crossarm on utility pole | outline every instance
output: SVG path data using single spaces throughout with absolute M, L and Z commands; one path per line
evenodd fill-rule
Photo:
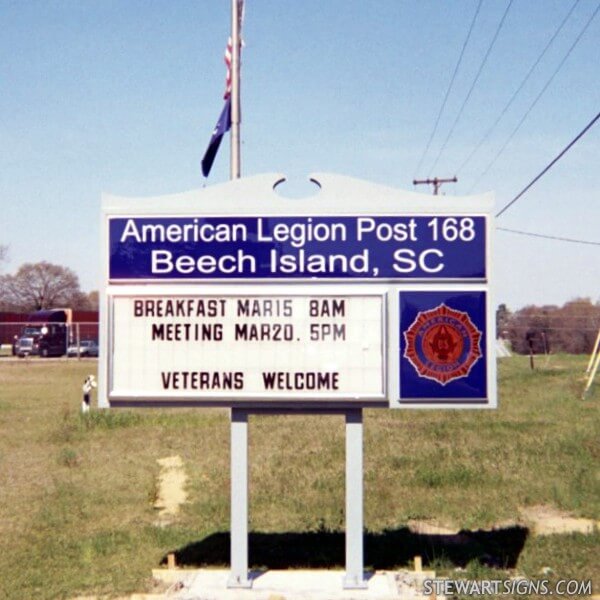
M 422 184 L 433 185 L 433 190 L 434 188 L 433 194 L 438 196 L 439 187 L 444 183 L 457 183 L 457 177 L 455 176 L 452 178 L 438 178 L 436 177 L 432 179 L 428 178 L 423 180 L 413 180 L 413 185 L 418 185 Z

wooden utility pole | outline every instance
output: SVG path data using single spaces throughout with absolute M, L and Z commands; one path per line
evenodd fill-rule
M 439 187 L 444 183 L 457 183 L 457 177 L 455 176 L 452 178 L 441 179 L 436 177 L 432 179 L 427 178 L 423 180 L 413 180 L 413 185 L 425 184 L 432 185 L 434 190 L 433 193 L 434 195 L 438 195 Z

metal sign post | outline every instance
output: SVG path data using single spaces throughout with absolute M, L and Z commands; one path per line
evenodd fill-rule
M 347 410 L 345 416 L 346 444 L 346 572 L 343 582 L 344 589 L 354 589 L 367 588 L 367 583 L 364 578 L 363 541 L 363 422 L 362 409 Z
M 232 408 L 231 413 L 231 519 L 230 556 L 231 570 L 227 586 L 231 588 L 251 588 L 251 581 L 248 576 L 248 410 Z
M 363 518 L 363 420 L 362 409 L 349 409 L 342 411 L 332 411 L 327 414 L 341 414 L 345 420 L 345 477 L 346 481 L 345 500 L 345 519 L 346 523 L 345 562 L 346 569 L 343 584 L 343 589 L 363 589 L 368 587 L 364 577 Z M 281 411 L 254 411 L 250 409 L 232 408 L 231 413 L 231 532 L 230 543 L 231 569 L 227 584 L 228 588 L 250 588 L 253 582 L 249 576 L 248 511 L 249 498 L 248 491 L 248 417 L 253 412 L 257 414 L 281 414 Z M 300 414 L 311 414 L 310 410 Z

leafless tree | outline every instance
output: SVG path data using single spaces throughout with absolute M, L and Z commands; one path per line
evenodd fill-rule
M 591 352 L 600 323 L 600 303 L 593 304 L 589 298 L 580 298 L 565 303 L 562 307 L 554 306 L 527 306 L 512 314 L 508 320 L 507 329 L 513 350 L 520 353 L 528 353 L 530 342 L 535 353 L 556 352 L 563 352 L 577 354 Z
M 8 310 L 8 298 L 7 287 L 5 279 L 7 277 L 0 274 L 0 310 Z M 0 268 L 2 263 L 6 261 L 8 256 L 8 246 L 0 244 Z
M 89 305 L 89 309 L 92 310 L 98 310 L 99 306 L 99 293 L 97 290 L 93 290 L 87 294 L 87 298 Z
M 14 275 L 5 275 L 0 282 L 5 305 L 9 305 L 15 309 L 26 311 L 37 310 L 58 307 L 68 307 L 79 300 L 82 296 L 77 275 L 69 268 L 45 262 L 35 263 L 29 263 L 23 264 Z

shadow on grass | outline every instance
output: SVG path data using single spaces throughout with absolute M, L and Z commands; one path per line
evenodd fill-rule
M 515 568 L 529 532 L 527 528 L 514 526 L 508 528 L 485 531 L 463 531 L 454 535 L 415 534 L 407 528 L 384 531 L 380 533 L 364 533 L 365 566 L 376 569 L 387 569 L 407 567 L 416 555 L 421 555 L 424 565 L 438 565 L 464 567 L 473 560 L 490 567 Z M 249 533 L 249 565 L 253 568 L 283 569 L 300 568 L 328 568 L 343 567 L 345 560 L 345 536 L 343 532 L 318 531 L 302 533 Z M 212 567 L 229 565 L 230 532 L 219 532 L 174 551 L 178 565 L 188 567 Z M 166 563 L 166 555 L 161 563 Z

